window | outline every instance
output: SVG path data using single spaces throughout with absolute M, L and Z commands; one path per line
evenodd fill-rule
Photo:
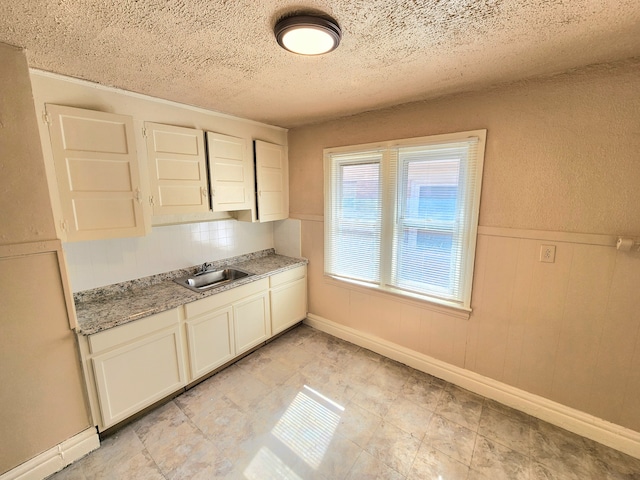
M 486 130 L 397 141 L 384 144 L 354 146 L 325 150 L 325 184 L 326 190 L 325 233 L 325 274 L 341 279 L 469 310 Z

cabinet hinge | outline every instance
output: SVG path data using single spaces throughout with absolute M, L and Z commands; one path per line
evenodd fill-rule
M 51 125 L 51 118 L 49 114 L 48 114 L 45 110 L 42 115 L 42 118 L 45 124 L 46 123 L 47 125 Z

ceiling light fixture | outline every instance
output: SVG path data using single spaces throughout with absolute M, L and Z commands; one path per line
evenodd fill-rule
M 279 45 L 288 51 L 302 55 L 321 55 L 332 51 L 339 45 L 342 35 L 341 30 L 336 21 L 327 16 L 297 15 L 299 16 L 292 16 L 281 19 L 274 27 L 274 32 Z

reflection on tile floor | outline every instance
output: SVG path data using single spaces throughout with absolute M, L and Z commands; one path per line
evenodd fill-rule
M 378 479 L 463 480 L 640 479 L 640 461 L 356 346 L 306 326 L 299 326 L 228 368 L 109 437 L 98 450 L 50 478 L 57 480 L 120 479 Z

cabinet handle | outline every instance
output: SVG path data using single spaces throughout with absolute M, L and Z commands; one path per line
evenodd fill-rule
M 139 187 L 137 187 L 135 191 L 135 197 L 139 204 L 142 204 L 142 193 Z
M 201 187 L 201 190 L 202 196 L 206 198 L 208 192 L 206 187 Z

